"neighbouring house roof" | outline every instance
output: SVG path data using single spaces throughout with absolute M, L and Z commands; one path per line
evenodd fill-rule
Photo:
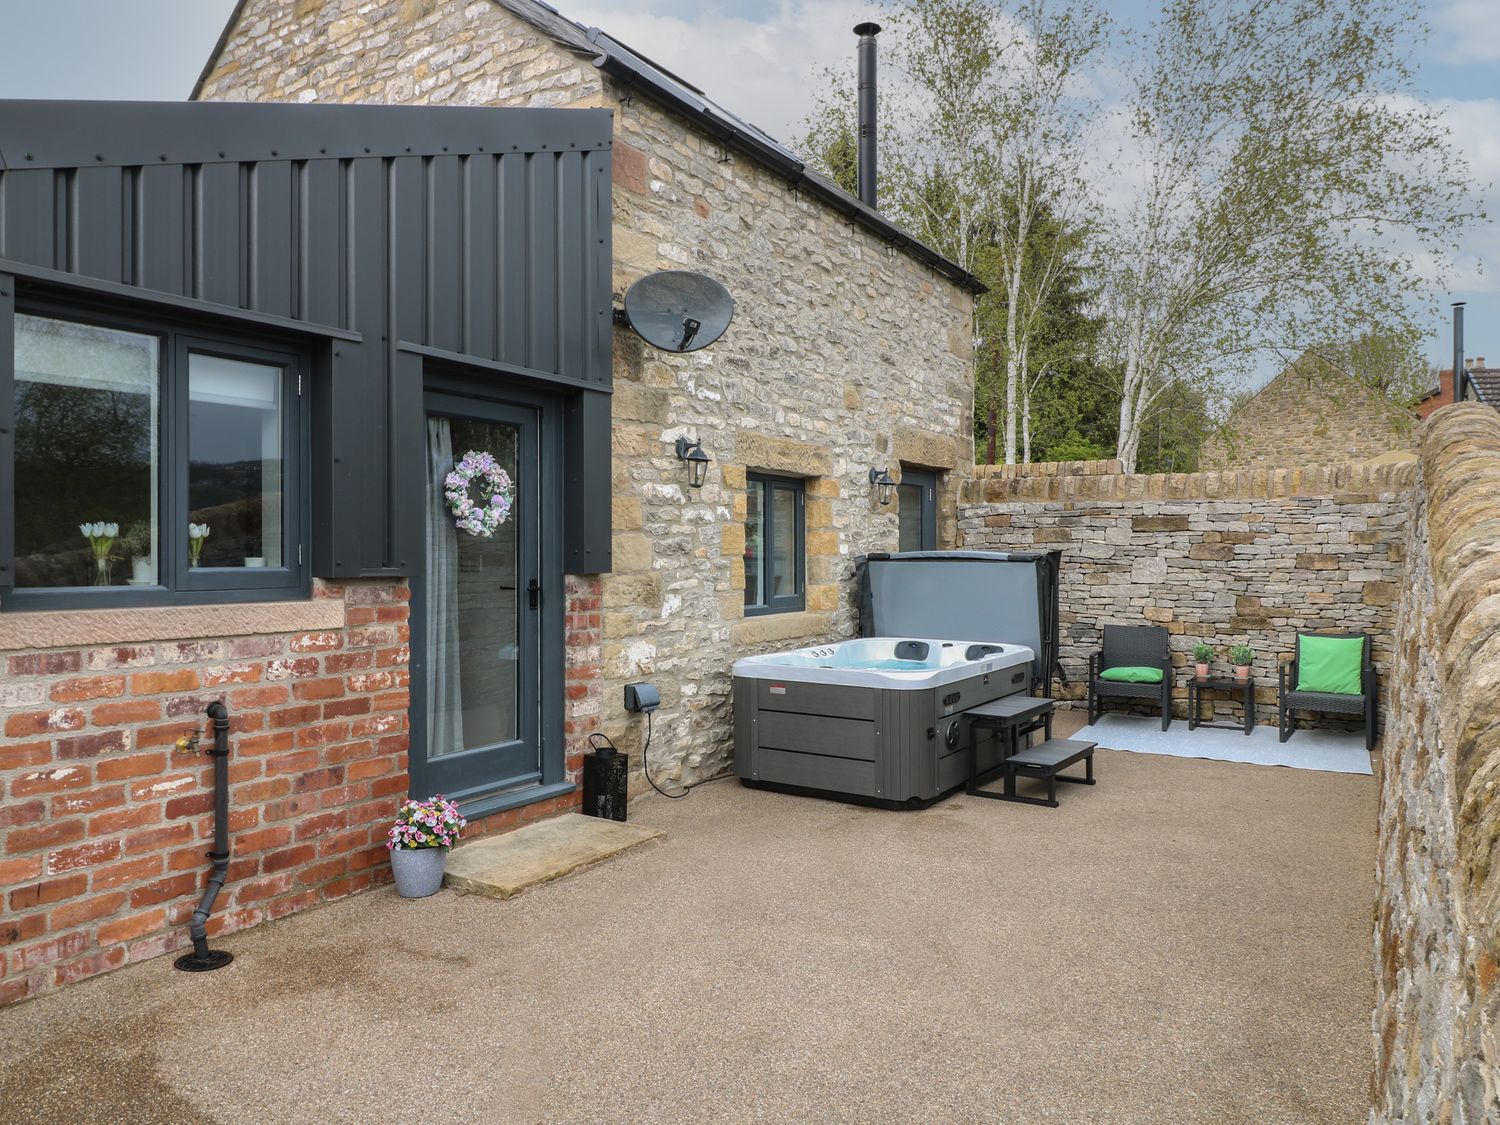
M 1481 359 L 1480 364 L 1475 366 L 1471 360 L 1465 369 L 1469 384 L 1479 400 L 1500 409 L 1500 367 L 1486 367 Z M 1452 367 L 1439 370 L 1437 383 L 1430 389 L 1418 404 L 1419 408 L 1434 409 L 1428 405 L 1436 401 L 1438 406 L 1453 401 L 1454 384 Z
M 541 0 L 493 0 L 493 2 L 573 51 L 591 56 L 594 65 L 619 83 L 630 86 L 691 120 L 698 129 L 729 147 L 746 154 L 802 190 L 975 294 L 988 291 L 983 282 L 814 170 L 769 134 L 713 101 L 698 88 L 602 31 L 572 21 Z M 190 96 L 196 99 L 232 33 L 248 0 L 238 0 Z

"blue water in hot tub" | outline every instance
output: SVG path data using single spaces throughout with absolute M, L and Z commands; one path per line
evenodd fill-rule
M 891 658 L 887 659 L 856 659 L 837 665 L 844 668 L 866 670 L 915 671 L 932 670 L 941 667 L 941 659 L 933 658 L 922 660 L 915 660 Z M 835 665 L 822 665 L 827 668 Z

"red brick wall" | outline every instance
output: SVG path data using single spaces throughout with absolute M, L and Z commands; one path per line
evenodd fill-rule
M 188 945 L 186 925 L 206 882 L 212 825 L 211 759 L 178 752 L 173 743 L 196 728 L 212 738 L 203 709 L 216 698 L 230 707 L 231 866 L 208 931 L 222 935 L 387 882 L 386 828 L 407 787 L 408 709 L 408 591 L 404 582 L 319 583 L 316 596 L 344 600 L 342 629 L 7 653 L 0 689 L 0 1005 Z M 567 579 L 567 770 L 574 781 L 601 713 L 599 580 L 594 576 Z M 578 807 L 577 792 L 476 821 L 469 836 L 498 831 Z
M 344 599 L 344 628 L 335 630 L 9 653 L 0 687 L 0 896 L 0 1004 L 180 947 L 209 868 L 204 853 L 212 833 L 212 760 L 176 750 L 175 741 L 205 724 L 204 708 L 211 700 L 224 700 L 231 714 L 230 821 L 233 862 L 208 932 L 223 934 L 358 891 L 386 878 L 384 828 L 407 783 L 407 587 L 387 581 L 320 585 L 317 596 Z

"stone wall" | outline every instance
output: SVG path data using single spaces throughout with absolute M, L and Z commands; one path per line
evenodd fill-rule
M 615 110 L 613 249 L 615 290 L 658 268 L 693 268 L 720 278 L 736 298 L 736 319 L 720 343 L 684 357 L 645 348 L 627 329 L 617 330 L 614 408 L 614 572 L 602 579 L 602 683 L 603 729 L 638 762 L 645 724 L 622 710 L 623 684 L 645 678 L 659 684 L 664 705 L 654 718 L 651 757 L 662 777 L 687 781 L 723 773 L 731 750 L 729 666 L 737 656 L 849 635 L 856 625 L 848 580 L 854 555 L 897 547 L 897 509 L 876 504 L 867 477 L 870 466 L 935 468 L 941 475 L 939 543 L 955 543 L 958 485 L 972 473 L 972 301 L 969 293 L 746 157 L 725 149 L 641 93 L 618 88 L 583 55 L 574 53 L 489 0 L 250 0 L 201 91 L 205 99 L 394 102 L 454 105 L 601 106 Z M 746 473 L 755 469 L 806 478 L 806 611 L 746 618 L 743 612 Z M 713 460 L 706 487 L 691 491 L 672 447 L 682 435 L 700 439 Z
M 1275 722 L 1277 665 L 1292 655 L 1296 631 L 1364 630 L 1373 634 L 1377 672 L 1383 676 L 1391 660 L 1395 605 L 1401 589 L 1402 537 L 1413 466 L 1332 466 L 1270 471 L 1132 476 L 1040 471 L 976 479 L 966 490 L 958 524 L 964 546 L 983 549 L 1060 549 L 1064 552 L 1060 601 L 1064 698 L 1082 698 L 1089 654 L 1098 649 L 1103 624 L 1162 624 L 1168 628 L 1174 660 L 1181 668 L 1191 663 L 1191 646 L 1201 639 L 1216 648 L 1218 670 L 1228 673 L 1227 646 L 1244 640 L 1255 649 L 1258 721 Z M 1238 715 L 1240 707 L 1219 699 L 1220 716 Z M 1177 696 L 1178 715 L 1186 715 L 1185 687 Z
M 1354 380 L 1313 363 L 1294 363 L 1231 413 L 1223 428 L 1205 442 L 1200 453 L 1200 467 L 1211 470 L 1284 466 L 1315 460 L 1329 462 L 1364 461 L 1392 451 L 1412 449 L 1416 442 L 1414 416 Z
M 1495 862 L 1500 841 L 1500 529 L 1500 415 L 1487 405 L 1459 404 L 1438 410 L 1424 426 L 1420 481 L 1407 531 L 1408 569 L 1398 616 L 1396 665 L 1381 791 L 1378 862 L 1379 884 L 1374 945 L 1377 978 L 1376 1057 L 1372 1080 L 1375 1121 L 1449 1121 L 1470 1124 L 1500 1120 L 1500 866 Z

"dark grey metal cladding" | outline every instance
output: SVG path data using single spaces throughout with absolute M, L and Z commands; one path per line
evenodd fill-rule
M 467 365 L 483 379 L 559 393 L 568 422 L 564 504 L 565 564 L 571 572 L 597 572 L 610 568 L 608 395 L 612 383 L 609 111 L 197 103 L 112 103 L 0 101 L 0 273 L 14 274 L 22 287 L 83 288 L 96 298 L 148 301 L 187 313 L 303 336 L 321 345 L 314 378 L 314 572 L 327 577 L 408 573 L 419 561 L 408 498 L 401 499 L 402 450 L 423 441 L 421 409 L 411 410 L 411 376 L 428 360 Z

